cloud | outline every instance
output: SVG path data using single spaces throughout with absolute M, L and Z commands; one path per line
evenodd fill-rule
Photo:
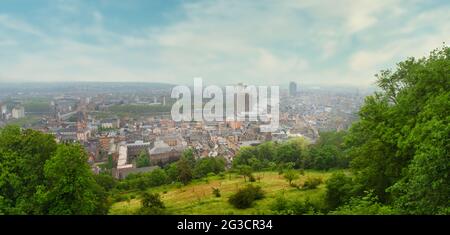
M 36 36 L 43 36 L 45 35 L 41 32 L 35 27 L 28 23 L 18 19 L 8 16 L 10 15 L 4 14 L 0 14 L 0 28 L 3 28 L 11 30 L 18 32 L 29 34 Z
M 95 81 L 144 81 L 182 83 L 192 83 L 192 77 L 201 76 L 207 83 L 224 84 L 243 82 L 261 84 L 287 83 L 292 80 L 305 84 L 351 84 L 359 86 L 367 86 L 373 83 L 375 74 L 381 69 L 391 67 L 400 60 L 408 56 L 424 55 L 450 37 L 448 12 L 450 6 L 424 7 L 422 2 L 407 2 L 399 0 L 375 1 L 272 1 L 268 0 L 259 2 L 230 0 L 184 2 L 164 14 L 169 20 L 164 23 L 147 21 L 150 11 L 141 16 L 139 23 L 127 21 L 135 15 L 110 13 L 102 4 L 85 6 L 79 1 L 61 1 L 56 10 L 47 13 L 48 20 L 38 27 L 36 23 L 10 13 L 0 15 L 0 46 L 9 57 L 0 58 L 0 80 L 47 80 L 51 81 L 72 80 Z M 21 34 L 35 35 L 32 41 Z M 120 29 L 116 24 L 126 25 Z

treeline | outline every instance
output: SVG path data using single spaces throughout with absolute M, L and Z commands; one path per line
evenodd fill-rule
M 376 77 L 380 91 L 367 97 L 359 112 L 359 120 L 355 122 L 347 133 L 322 133 L 319 142 L 308 146 L 303 140 L 294 140 L 281 144 L 267 143 L 254 147 L 242 148 L 232 164 L 244 174 L 251 176 L 250 170 L 279 169 L 280 173 L 289 169 L 317 169 L 344 168 L 348 167 L 347 171 L 334 173 L 326 183 L 326 195 L 322 198 L 309 199 L 305 201 L 287 201 L 282 197 L 278 198 L 274 205 L 275 211 L 288 214 L 316 213 L 337 214 L 450 214 L 450 153 L 450 49 L 444 46 L 442 49 L 433 51 L 428 58 L 417 59 L 411 58 L 398 64 L 396 71 L 383 71 Z M 291 181 L 295 174 L 285 174 L 285 178 Z
M 88 158 L 82 146 L 76 145 L 57 144 L 52 135 L 32 130 L 23 130 L 15 126 L 8 126 L 0 130 L 0 214 L 107 214 L 110 204 L 108 200 L 108 185 L 112 180 L 112 176 L 94 176 L 87 162 Z
M 156 104 L 154 105 L 115 105 L 109 108 L 109 111 L 116 113 L 135 114 L 158 113 L 163 112 L 170 112 L 171 110 L 171 105 L 167 104 L 168 105 Z
M 266 142 L 256 146 L 242 147 L 234 158 L 233 163 L 233 168 L 239 168 L 243 166 L 249 166 L 254 171 L 268 170 L 281 171 L 292 168 L 297 169 L 313 169 L 320 170 L 339 169 L 348 167 L 349 160 L 344 153 L 344 137 L 347 133 L 343 132 L 327 132 L 321 133 L 320 139 L 314 144 L 309 144 L 305 139 L 301 138 L 291 139 L 285 142 L 280 143 L 274 142 Z
M 415 59 L 411 58 L 398 64 L 395 71 L 386 70 L 377 75 L 377 85 L 382 90 L 367 98 L 359 113 L 360 120 L 353 124 L 346 138 L 347 153 L 351 160 L 350 167 L 351 175 L 335 174 L 327 183 L 327 200 L 332 209 L 336 208 L 344 214 L 361 213 L 366 208 L 366 212 L 376 214 L 390 213 L 401 214 L 450 214 L 450 152 L 450 48 L 444 46 L 442 49 L 433 51 L 428 58 Z
M 193 149 L 187 149 L 182 154 L 181 158 L 176 162 L 170 164 L 163 168 L 159 168 L 147 173 L 131 174 L 117 184 L 117 190 L 144 190 L 150 187 L 154 187 L 174 183 L 188 184 L 192 179 L 199 179 L 212 174 L 218 174 L 225 171 L 225 159 L 222 157 L 209 157 L 196 159 L 192 150 Z

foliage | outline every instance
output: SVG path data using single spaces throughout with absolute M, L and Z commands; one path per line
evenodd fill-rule
M 318 177 L 307 177 L 303 183 L 302 188 L 303 189 L 314 189 L 318 187 L 322 182 L 322 179 Z
M 210 173 L 218 174 L 221 172 L 225 171 L 225 159 L 221 157 L 205 157 L 207 158 L 202 158 L 196 161 L 195 166 L 193 170 L 193 174 L 194 178 L 201 178 L 206 176 Z
M 238 170 L 239 175 L 242 175 L 244 177 L 244 181 L 248 181 L 246 179 L 246 177 L 251 177 L 252 173 L 252 168 L 250 166 L 246 165 L 240 165 L 237 170 Z
M 284 177 L 288 182 L 291 186 L 293 186 L 292 181 L 293 181 L 299 178 L 299 176 L 298 172 L 292 169 L 287 171 L 286 171 L 283 176 L 284 176 Z
M 158 168 L 149 172 L 143 173 L 131 174 L 127 176 L 128 177 L 118 183 L 117 187 L 118 189 L 127 190 L 142 190 L 149 187 L 154 187 L 158 186 L 163 185 L 169 182 L 169 178 L 167 175 L 166 171 L 163 170 L 159 168 Z
M 136 160 L 136 166 L 137 168 L 150 166 L 150 157 L 147 151 L 143 150 L 138 156 Z
M 314 201 L 307 197 L 306 199 L 298 200 L 300 199 L 289 200 L 282 194 L 275 198 L 271 205 L 271 210 L 275 212 L 275 214 L 288 215 L 297 215 L 312 214 L 316 214 L 320 213 L 323 209 L 322 203 L 320 199 Z
M 46 161 L 44 168 L 44 174 L 48 181 L 47 185 L 38 189 L 38 200 L 44 204 L 48 214 L 95 214 L 99 196 L 105 196 L 98 193 L 101 192 L 100 187 L 95 181 L 87 161 L 88 158 L 86 152 L 78 145 L 59 145 L 54 156 L 50 159 Z
M 397 214 L 397 212 L 392 208 L 388 206 L 381 204 L 378 199 L 376 195 L 373 194 L 373 192 L 366 192 L 366 196 L 351 198 L 348 204 L 340 207 L 338 209 L 331 212 L 328 214 L 335 215 L 386 215 Z
M 165 207 L 164 203 L 163 202 L 160 197 L 160 195 L 156 193 L 152 193 L 144 192 L 142 195 L 141 205 L 141 209 L 139 210 L 139 214 L 144 215 L 159 215 L 166 214 Z
M 37 200 L 36 195 L 37 191 L 46 184 L 46 178 L 44 170 L 44 165 L 46 161 L 50 159 L 55 152 L 57 147 L 56 143 L 51 135 L 47 135 L 37 131 L 29 130 L 22 130 L 16 126 L 8 126 L 0 130 L 0 190 L 1 202 L 0 213 L 7 214 L 40 214 L 44 213 L 42 206 Z
M 322 170 L 326 170 L 334 168 L 344 168 L 348 167 L 349 161 L 345 152 L 346 148 L 344 145 L 344 139 L 347 133 L 343 131 L 335 132 L 321 132 L 320 137 L 315 144 L 311 145 L 309 148 L 308 154 L 304 162 L 305 167 L 315 169 Z
M 233 205 L 235 207 L 239 209 L 243 209 L 247 208 L 252 207 L 254 201 L 257 200 L 261 199 L 264 197 L 264 193 L 261 188 L 262 187 L 258 186 L 249 185 L 246 187 L 238 190 L 238 192 L 233 195 L 229 198 L 229 203 Z
M 212 192 L 215 197 L 221 197 L 220 189 L 218 188 L 212 188 Z
M 183 156 L 177 163 L 178 176 L 178 180 L 184 184 L 186 185 L 186 184 L 190 182 L 193 177 L 192 169 L 192 165 L 196 163 L 192 163 L 188 157 L 187 156 Z
M 364 105 L 359 112 L 360 120 L 352 126 L 347 137 L 346 144 L 350 147 L 349 152 L 352 159 L 351 165 L 355 178 L 355 183 L 360 190 L 373 191 L 382 203 L 392 203 L 400 210 L 408 214 L 435 214 L 448 213 L 448 199 L 450 195 L 450 185 L 448 153 L 450 133 L 449 103 L 450 91 L 450 48 L 444 46 L 442 49 L 433 51 L 428 58 L 415 59 L 411 58 L 398 64 L 396 71 L 381 71 L 377 83 L 382 90 L 367 98 Z
M 354 184 L 352 178 L 348 176 L 341 172 L 336 172 L 338 173 L 333 173 L 331 177 L 327 180 L 326 185 L 326 192 L 325 201 L 329 210 L 333 210 L 338 207 L 345 204 L 353 195 L 354 190 Z
M 166 106 L 160 105 L 115 105 L 111 107 L 110 106 L 109 111 L 116 113 L 139 114 L 158 113 L 161 112 L 170 112 L 171 108 L 171 106 L 167 105 Z

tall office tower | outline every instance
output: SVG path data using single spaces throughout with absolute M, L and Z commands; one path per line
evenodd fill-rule
M 297 84 L 294 82 L 290 82 L 289 87 L 289 95 L 292 97 L 297 95 Z

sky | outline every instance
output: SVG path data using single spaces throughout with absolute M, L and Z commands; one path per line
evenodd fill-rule
M 320 85 L 368 87 L 374 85 L 376 73 L 384 69 L 394 69 L 397 63 L 411 56 L 420 57 L 428 55 L 430 51 L 450 42 L 450 1 L 444 0 L 338 0 L 332 1 L 310 0 L 211 0 L 205 1 L 151 0 L 38 0 L 0 0 L 0 82 L 38 82 L 93 81 L 124 82 L 160 82 L 176 84 L 193 84 L 193 77 L 201 77 L 206 84 L 226 85 L 241 82 L 257 85 L 279 85 L 294 81 L 301 85 Z

